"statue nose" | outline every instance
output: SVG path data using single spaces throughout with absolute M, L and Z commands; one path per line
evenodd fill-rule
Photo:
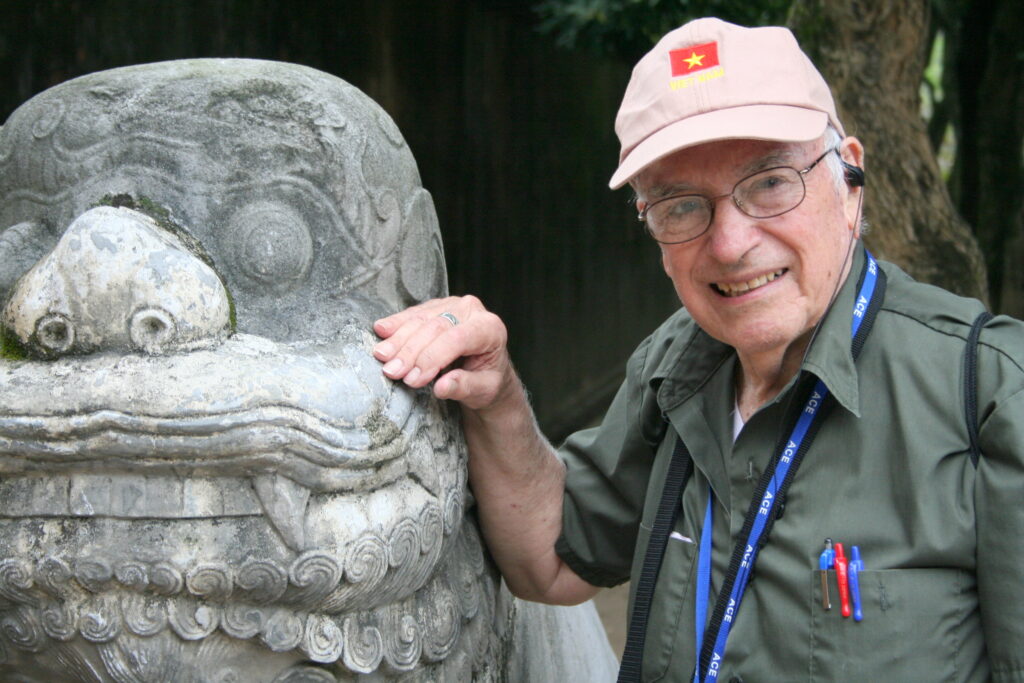
M 192 251 L 177 236 L 146 215 L 127 208 L 98 207 L 85 212 L 74 221 L 51 252 L 42 258 L 16 283 L 2 314 L 2 324 L 33 356 L 52 357 L 109 350 L 167 353 L 212 345 L 226 338 L 231 331 L 230 301 L 224 285 L 212 267 Z

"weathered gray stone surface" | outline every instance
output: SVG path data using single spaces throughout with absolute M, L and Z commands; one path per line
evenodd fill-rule
M 81 681 L 610 680 L 616 665 L 592 608 L 552 608 L 519 603 L 505 592 L 481 544 L 466 483 L 464 441 L 448 406 L 386 380 L 371 355 L 373 318 L 445 291 L 444 262 L 432 200 L 421 185 L 413 158 L 391 119 L 361 92 L 336 78 L 300 66 L 244 60 L 195 60 L 133 67 L 94 74 L 53 88 L 24 104 L 0 130 L 0 310 L 4 344 L 0 368 L 0 681 Z

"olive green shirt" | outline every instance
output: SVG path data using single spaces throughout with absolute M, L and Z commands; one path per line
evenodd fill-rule
M 982 332 L 978 355 L 978 403 L 982 456 L 977 467 L 972 464 L 964 414 L 962 358 L 969 329 L 983 305 L 914 281 L 890 264 L 881 264 L 889 279 L 884 300 L 856 364 L 850 351 L 850 318 L 864 253 L 858 248 L 853 267 L 801 367 L 824 381 L 837 402 L 822 424 L 786 495 L 784 514 L 775 522 L 733 624 L 718 680 L 767 681 L 1024 681 L 1024 323 L 1005 317 L 995 318 Z M 674 537 L 669 539 L 652 602 L 643 660 L 643 680 L 691 681 L 695 665 L 695 561 L 709 488 L 715 495 L 710 613 L 757 482 L 771 458 L 797 381 L 753 415 L 733 442 L 735 351 L 701 331 L 684 310 L 665 322 L 629 359 L 626 379 L 600 427 L 573 435 L 560 451 L 568 471 L 559 554 L 584 580 L 606 587 L 638 575 L 673 447 L 681 435 L 694 460 L 694 473 L 683 493 Z M 864 621 L 841 617 L 834 573 L 829 574 L 832 610 L 823 609 L 818 560 L 825 537 L 860 548 L 865 569 L 860 574 Z

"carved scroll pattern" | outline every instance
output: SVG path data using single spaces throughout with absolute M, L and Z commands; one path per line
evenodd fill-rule
M 169 619 L 166 611 L 159 600 L 151 596 L 135 595 L 129 594 L 122 599 L 122 610 L 128 630 L 137 635 L 147 637 L 155 635 L 168 627 Z
M 343 649 L 343 636 L 341 628 L 335 621 L 323 615 L 311 614 L 307 621 L 301 649 L 311 661 L 322 663 L 330 663 L 338 660 L 341 656 Z
M 81 609 L 79 620 L 79 631 L 84 639 L 94 643 L 102 643 L 112 641 L 121 631 L 120 612 L 111 596 L 103 596 L 89 599 Z
M 277 601 L 287 590 L 289 577 L 286 569 L 275 562 L 263 560 L 251 561 L 244 565 L 237 575 L 235 585 L 244 592 L 246 600 L 258 604 L 267 604 Z
M 39 619 L 35 610 L 25 607 L 7 611 L 0 616 L 0 633 L 4 640 L 20 650 L 31 652 L 40 652 L 46 644 L 46 637 Z
M 198 603 L 194 600 L 187 597 L 175 597 L 168 601 L 168 620 L 173 631 L 181 638 L 187 640 L 200 640 L 214 632 L 219 624 L 220 620 L 220 610 Z
M 267 618 L 264 609 L 246 604 L 232 604 L 225 608 L 221 625 L 222 630 L 230 636 L 240 639 L 251 639 L 263 631 Z
M 26 562 L 11 557 L 0 562 L 0 595 L 10 603 L 34 606 L 38 604 L 38 598 L 30 592 L 34 582 L 30 565 Z
M 302 642 L 304 633 L 304 624 L 301 618 L 290 610 L 280 609 L 271 614 L 265 623 L 261 631 L 261 639 L 268 648 L 276 652 L 287 652 L 293 650 Z
M 304 553 L 286 567 L 273 560 L 252 560 L 233 573 L 227 566 L 203 562 L 184 572 L 168 562 L 148 563 L 133 559 L 112 564 L 92 557 L 76 561 L 53 556 L 42 559 L 34 569 L 26 562 L 10 559 L 0 562 L 0 594 L 6 602 L 0 606 L 0 651 L 38 652 L 79 636 L 95 644 L 116 643 L 121 634 L 150 637 L 169 632 L 184 640 L 199 641 L 218 631 L 242 640 L 257 639 L 273 652 L 300 650 L 311 662 L 339 663 L 352 672 L 369 673 L 383 667 L 392 672 L 412 671 L 421 663 L 442 662 L 465 637 L 475 640 L 489 629 L 465 627 L 476 619 L 488 619 L 489 609 L 481 610 L 481 603 L 494 598 L 482 553 L 475 525 L 465 523 L 452 544 L 443 539 L 443 511 L 435 505 L 416 520 L 396 525 L 386 541 L 369 534 L 351 545 L 342 562 L 320 550 Z M 382 607 L 340 609 L 400 581 L 420 584 L 415 594 Z M 323 601 L 311 609 L 303 604 Z M 422 567 L 437 567 L 433 575 Z
M 40 617 L 43 630 L 50 638 L 60 641 L 68 641 L 75 637 L 78 631 L 77 616 L 66 604 L 51 602 L 43 606 L 40 612 Z
M 226 565 L 207 563 L 196 566 L 188 572 L 185 582 L 189 592 L 208 601 L 223 602 L 231 595 L 234 581 L 230 570 Z

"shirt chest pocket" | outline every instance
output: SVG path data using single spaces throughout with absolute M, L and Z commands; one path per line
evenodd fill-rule
M 692 596 L 696 569 L 697 545 L 694 540 L 676 531 L 668 538 L 649 612 L 642 666 L 642 679 L 646 681 L 669 680 L 690 680 L 694 667 L 694 618 Z M 651 532 L 647 524 L 640 524 L 638 548 L 646 548 Z M 634 578 L 640 574 L 638 566 L 633 573 Z
M 835 572 L 827 573 L 832 610 L 823 609 L 820 571 L 812 572 L 810 587 L 812 603 L 809 679 L 816 681 L 940 681 L 984 679 L 984 657 L 974 577 L 966 571 L 948 568 L 916 568 L 889 570 L 862 571 L 859 575 L 863 620 L 859 622 L 841 616 Z

